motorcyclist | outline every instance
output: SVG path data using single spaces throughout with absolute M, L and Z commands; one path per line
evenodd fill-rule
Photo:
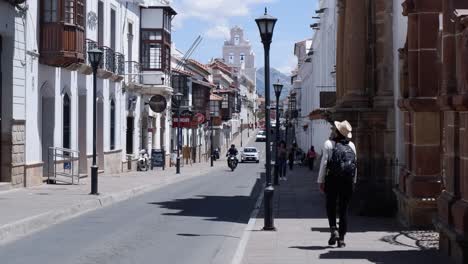
M 238 150 L 236 148 L 234 144 L 233 143 L 228 151 L 226 156 L 228 157 L 230 156 L 234 156 L 234 157 L 236 161 L 237 164 L 237 160 Z M 229 165 L 229 158 L 228 160 L 228 167 Z

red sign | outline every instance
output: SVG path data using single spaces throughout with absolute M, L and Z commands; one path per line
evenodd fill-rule
M 196 113 L 194 117 L 194 121 L 198 124 L 196 125 L 203 124 L 205 122 L 205 118 L 204 114 L 200 113 Z
M 204 123 L 205 121 L 205 117 L 202 113 L 197 113 L 192 117 L 188 115 L 184 116 L 181 115 L 180 120 L 180 127 L 185 128 L 197 128 L 198 126 L 199 125 Z M 172 123 L 173 123 L 172 127 L 179 127 L 178 118 L 175 114 L 172 119 Z
M 177 116 L 173 116 L 172 121 L 172 127 L 176 127 L 189 128 L 191 127 L 191 120 L 190 116 L 181 116 L 180 118 L 180 122 L 179 124 L 179 120 Z

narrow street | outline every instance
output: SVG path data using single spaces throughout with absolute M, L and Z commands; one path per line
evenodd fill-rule
M 217 167 L 209 174 L 173 184 L 124 202 L 80 216 L 1 247 L 2 263 L 45 263 L 50 264 L 67 263 L 71 264 L 86 263 L 230 263 L 247 223 L 264 181 L 258 178 L 264 162 L 259 163 L 239 164 L 238 168 L 232 173 L 227 166 Z M 251 144 L 260 148 L 262 143 Z M 191 166 L 185 166 L 184 170 L 189 170 Z M 226 162 L 222 159 L 215 162 Z

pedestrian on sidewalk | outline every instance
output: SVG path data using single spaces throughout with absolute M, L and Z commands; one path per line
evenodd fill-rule
M 308 165 L 309 165 L 310 170 L 313 170 L 315 159 L 316 157 L 316 153 L 313 145 L 312 145 L 307 154 Z
M 356 160 L 357 155 L 355 145 L 349 140 L 353 137 L 351 133 L 352 128 L 348 121 L 343 122 L 335 121 L 330 138 L 325 142 L 323 154 L 317 182 L 318 182 L 321 192 L 326 194 L 326 206 L 331 235 L 328 244 L 333 246 L 338 242 L 337 247 L 346 247 L 344 240 L 347 232 L 348 212 L 348 208 L 352 195 L 355 182 L 356 184 L 357 169 Z M 337 219 L 337 203 L 339 210 L 339 228 L 337 228 L 336 217 Z
M 278 148 L 278 165 L 279 179 L 282 180 L 287 180 L 286 173 L 287 154 L 286 143 L 283 141 L 281 141 Z

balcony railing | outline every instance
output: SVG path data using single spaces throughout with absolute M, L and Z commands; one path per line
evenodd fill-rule
M 114 73 L 121 76 L 124 75 L 125 69 L 124 55 L 120 53 L 116 52 L 115 55 L 115 69 Z
M 103 46 L 102 48 L 103 52 L 103 56 L 101 62 L 101 68 L 109 72 L 115 72 L 115 55 L 114 51 L 110 48 L 106 46 Z
M 141 64 L 135 61 L 127 61 L 125 62 L 125 66 L 126 82 L 129 83 L 142 83 L 141 66 Z
M 103 53 L 102 58 L 98 68 L 106 71 L 111 72 L 117 75 L 124 75 L 125 71 L 125 66 L 124 55 L 120 53 L 116 52 L 110 48 L 106 46 L 99 46 L 97 42 L 86 38 L 84 49 L 85 50 L 86 64 L 90 64 L 89 58 L 87 52 L 92 49 L 99 48 Z

